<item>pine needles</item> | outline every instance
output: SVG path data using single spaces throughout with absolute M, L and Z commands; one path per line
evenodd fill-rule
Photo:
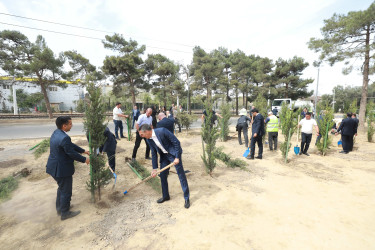
M 135 161 L 131 163 L 131 165 L 138 173 L 143 179 L 151 175 L 151 173 L 143 166 L 137 161 Z M 163 192 L 162 191 L 161 188 L 161 184 L 160 179 L 155 177 L 147 181 L 146 183 L 152 187 L 153 189 L 159 193 Z
M 50 138 L 46 139 L 45 139 L 42 141 L 41 142 L 34 152 L 33 154 L 34 154 L 35 159 L 36 159 L 40 158 L 43 153 L 47 152 L 49 147 L 50 147 Z

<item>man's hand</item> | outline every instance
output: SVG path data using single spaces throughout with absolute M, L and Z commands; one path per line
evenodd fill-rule
M 355 133 L 355 136 L 357 136 L 357 133 Z
M 84 154 L 90 155 L 90 152 L 89 151 L 85 151 Z
M 156 177 L 157 173 L 157 169 L 153 169 L 151 175 L 152 177 Z
M 173 161 L 174 165 L 178 165 L 180 161 L 179 162 L 179 158 L 175 158 L 174 163 Z
M 338 134 L 338 132 L 336 132 L 335 135 L 336 137 Z
M 90 158 L 88 157 L 86 157 L 86 159 L 85 163 L 88 165 L 90 162 Z
M 257 133 L 254 133 L 253 137 L 257 137 Z

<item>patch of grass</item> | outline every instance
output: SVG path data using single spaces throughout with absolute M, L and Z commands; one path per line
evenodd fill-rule
M 11 176 L 10 176 L 0 180 L 0 201 L 1 201 L 10 197 L 10 193 L 15 190 L 18 186 L 18 180 L 15 178 Z
M 36 149 L 33 154 L 34 154 L 35 159 L 38 159 L 43 153 L 47 152 L 49 147 L 50 147 L 50 139 L 44 139 Z
M 143 178 L 143 179 L 146 178 L 152 174 L 143 166 L 138 162 L 136 161 L 134 162 L 132 162 L 131 165 Z M 153 189 L 159 193 L 161 193 L 162 192 L 161 187 L 161 183 L 159 178 L 155 177 L 147 181 L 146 183 L 152 187 Z

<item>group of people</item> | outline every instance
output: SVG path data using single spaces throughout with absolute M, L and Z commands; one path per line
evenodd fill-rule
M 134 107 L 132 115 L 136 130 L 136 139 L 132 155 L 132 160 L 135 161 L 137 152 L 142 140 L 146 141 L 146 151 L 145 158 L 151 160 L 153 170 L 151 175 L 156 178 L 158 166 L 158 153 L 159 155 L 160 169 L 172 163 L 174 165 L 182 187 L 185 202 L 183 207 L 190 208 L 189 188 L 182 162 L 182 150 L 181 145 L 177 137 L 173 134 L 175 121 L 170 115 L 171 112 L 159 112 L 158 117 L 159 122 L 153 124 L 153 117 L 152 119 L 153 108 L 148 108 L 143 115 Z M 56 210 L 62 221 L 79 215 L 80 211 L 71 211 L 71 203 L 73 176 L 75 170 L 74 161 L 90 164 L 89 152 L 73 143 L 67 132 L 69 132 L 73 125 L 71 117 L 67 116 L 61 116 L 56 119 L 56 124 L 57 128 L 53 133 L 50 139 L 50 152 L 46 167 L 46 172 L 52 176 L 58 185 L 56 200 Z M 107 154 L 109 166 L 115 173 L 115 154 L 117 141 L 121 138 L 126 138 L 123 134 L 123 128 L 121 118 L 129 118 L 121 111 L 121 103 L 117 103 L 113 111 L 113 119 L 115 126 L 115 134 L 111 133 L 107 126 L 104 132 L 105 142 L 98 150 Z M 169 174 L 169 169 L 160 173 L 162 192 L 162 197 L 156 201 L 160 203 L 170 200 L 167 178 Z M 87 154 L 86 158 L 80 154 Z M 120 136 L 117 134 L 120 130 Z
M 268 116 L 265 120 L 263 117 L 255 107 L 251 107 L 250 116 L 247 115 L 246 109 L 240 109 L 240 116 L 237 122 L 236 130 L 238 131 L 238 140 L 240 145 L 242 145 L 241 133 L 243 133 L 246 148 L 248 148 L 248 129 L 249 125 L 252 125 L 251 134 L 250 153 L 246 158 L 251 160 L 255 159 L 262 159 L 263 155 L 263 137 L 267 131 L 268 135 L 268 142 L 270 151 L 277 150 L 278 140 L 279 119 L 276 116 L 275 112 L 273 111 L 268 112 Z M 301 148 L 299 154 L 309 156 L 308 150 L 311 142 L 312 136 L 315 130 L 318 140 L 321 136 L 319 131 L 319 127 L 315 119 L 312 118 L 312 113 L 308 111 L 305 107 L 301 114 L 303 118 L 298 124 L 297 126 L 301 128 Z M 337 130 L 336 135 L 341 132 L 343 149 L 340 153 L 344 153 L 346 154 L 352 150 L 353 146 L 353 137 L 357 135 L 358 120 L 355 113 L 348 113 L 347 118 L 342 121 L 341 124 Z M 255 158 L 255 145 L 258 144 L 258 154 Z M 333 125 L 336 129 L 336 124 Z

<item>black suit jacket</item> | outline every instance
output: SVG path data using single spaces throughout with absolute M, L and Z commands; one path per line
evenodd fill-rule
M 174 131 L 174 119 L 172 118 L 165 118 L 167 117 L 164 118 L 160 121 L 157 123 L 156 128 L 164 128 L 168 129 L 172 134 Z
M 167 152 L 175 158 L 177 158 L 181 159 L 182 149 L 179 141 L 175 135 L 174 135 L 166 129 L 164 128 L 156 128 L 158 129 L 154 129 L 155 134 L 158 139 L 160 143 Z M 158 167 L 158 155 L 157 157 L 158 152 L 161 156 L 165 155 L 152 139 L 147 139 L 147 143 L 149 144 L 151 150 L 152 158 L 152 163 L 153 169 L 157 169 Z
M 104 144 L 100 147 L 99 151 L 102 152 L 115 152 L 116 150 L 116 148 L 117 142 L 113 133 L 112 134 L 108 127 L 106 127 L 104 134 L 104 135 L 106 138 L 106 140 Z
M 132 116 L 134 120 L 138 120 L 138 119 L 140 115 L 140 112 L 137 108 L 137 110 L 135 113 L 133 109 L 132 114 Z
M 50 139 L 50 154 L 47 162 L 46 171 L 49 174 L 54 177 L 68 177 L 73 175 L 75 171 L 74 166 L 74 160 L 79 161 L 83 163 L 86 161 L 86 158 L 79 154 L 85 152 L 85 150 L 71 142 L 71 138 L 63 131 L 57 128 L 53 133 Z
M 339 133 L 340 131 L 342 135 L 353 136 L 357 133 L 357 129 L 358 125 L 356 121 L 354 119 L 350 118 L 345 118 L 347 119 L 342 120 L 341 124 L 337 131 Z
M 252 126 L 252 135 L 253 137 L 256 132 L 257 134 L 257 136 L 263 136 L 265 134 L 264 125 L 264 119 L 263 117 L 259 112 L 258 115 L 255 116 Z

